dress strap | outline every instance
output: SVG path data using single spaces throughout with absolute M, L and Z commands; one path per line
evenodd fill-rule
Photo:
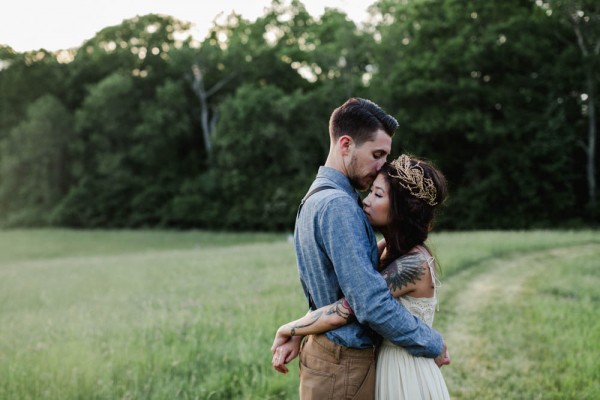
M 435 269 L 434 259 L 435 258 L 431 257 L 427 260 L 429 266 L 430 272 L 432 278 L 432 282 L 434 287 L 434 297 L 436 300 L 436 306 L 438 312 L 439 310 L 439 300 L 437 294 L 438 290 L 442 285 L 441 281 L 437 277 Z
M 442 286 L 441 282 L 438 278 L 436 274 L 435 267 L 435 260 L 423 246 L 419 246 L 419 252 L 426 257 L 426 261 L 428 265 L 434 289 L 434 297 L 436 300 L 437 305 L 436 306 L 437 311 L 439 311 L 439 302 L 437 294 L 438 289 Z

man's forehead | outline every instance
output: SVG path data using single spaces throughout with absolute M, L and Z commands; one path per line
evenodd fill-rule
M 367 142 L 374 151 L 384 151 L 388 154 L 391 150 L 392 139 L 384 130 L 379 130 L 373 140 Z

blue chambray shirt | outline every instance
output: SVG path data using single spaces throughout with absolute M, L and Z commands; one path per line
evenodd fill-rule
M 436 357 L 442 352 L 442 338 L 438 333 L 412 315 L 390 294 L 387 284 L 376 270 L 378 259 L 376 236 L 358 202 L 358 195 L 345 175 L 333 168 L 321 166 L 309 191 L 319 186 L 331 186 L 335 188 L 319 191 L 307 199 L 300 212 L 296 223 L 294 236 L 300 280 L 308 300 L 310 294 L 316 306 L 321 307 L 335 302 L 345 296 L 353 310 L 358 320 L 326 333 L 327 337 L 335 343 L 352 348 L 368 348 L 378 344 L 382 336 L 416 356 Z

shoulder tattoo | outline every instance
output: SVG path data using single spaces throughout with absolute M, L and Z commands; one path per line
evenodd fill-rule
M 385 269 L 382 275 L 392 292 L 410 284 L 414 284 L 423 277 L 424 271 L 422 265 L 423 261 L 422 258 L 414 254 L 408 254 L 392 263 Z

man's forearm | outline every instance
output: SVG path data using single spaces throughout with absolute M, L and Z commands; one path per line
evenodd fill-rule
M 344 325 L 353 319 L 353 312 L 345 298 L 343 298 L 334 303 L 310 312 L 303 317 L 282 326 L 278 330 L 277 335 L 285 337 L 290 336 L 301 336 L 322 333 Z
M 428 326 L 424 324 L 431 332 L 430 338 L 426 340 L 420 340 L 413 344 L 405 345 L 401 345 L 405 342 L 393 343 L 405 349 L 412 355 L 418 357 L 435 358 L 441 355 L 443 351 L 443 340 L 441 334 Z
M 361 292 L 358 297 L 348 298 L 359 322 L 367 324 L 376 332 L 396 345 L 405 348 L 411 355 L 431 358 L 435 358 L 441 354 L 443 346 L 443 341 L 441 335 L 412 314 L 395 299 L 390 295 L 386 285 L 377 290 L 367 293 Z

